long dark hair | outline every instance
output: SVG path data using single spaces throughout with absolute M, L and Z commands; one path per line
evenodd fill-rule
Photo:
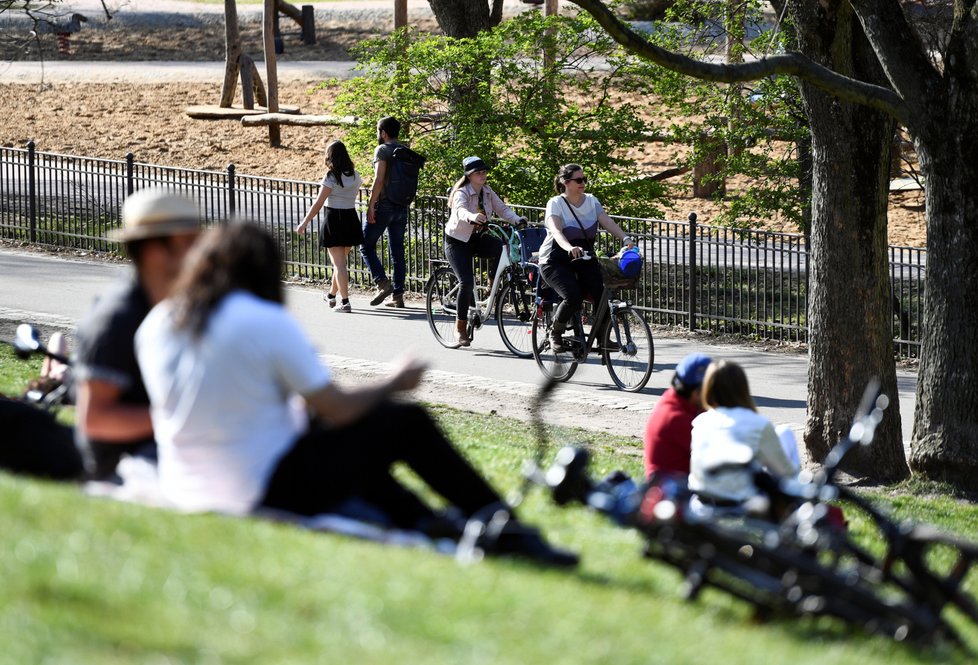
M 327 174 L 332 174 L 339 186 L 343 187 L 342 176 L 345 175 L 351 177 L 355 174 L 355 168 L 347 149 L 341 141 L 337 140 L 331 140 L 326 147 L 324 160 L 327 167 Z
M 583 167 L 575 163 L 570 163 L 561 167 L 554 180 L 554 186 L 556 191 L 562 195 L 566 189 L 565 181 L 578 171 L 583 171 Z
M 206 230 L 187 257 L 187 261 L 174 286 L 172 297 L 175 303 L 175 321 L 177 329 L 186 329 L 199 337 L 204 331 L 211 315 L 225 296 L 234 290 L 245 290 L 265 300 L 281 303 L 285 300 L 281 281 L 282 265 L 276 241 L 269 233 L 252 223 L 235 223 Z
M 702 389 L 702 401 L 708 407 L 743 407 L 756 412 L 756 405 L 751 395 L 748 381 L 745 373 L 740 365 L 731 361 L 722 360 L 712 362 L 709 366 L 704 377 Z

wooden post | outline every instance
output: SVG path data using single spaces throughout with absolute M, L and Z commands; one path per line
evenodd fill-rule
M 394 23 L 393 28 L 396 30 L 407 25 L 407 0 L 394 0 Z
M 224 4 L 225 8 L 226 63 L 225 74 L 219 106 L 227 109 L 232 106 L 238 78 L 239 60 L 241 53 L 241 44 L 235 0 L 225 0 Z
M 315 8 L 311 5 L 301 5 L 301 16 L 302 20 L 301 27 L 301 40 L 304 45 L 314 45 L 316 42 L 315 17 Z
M 558 0 L 545 0 L 544 9 L 544 17 L 557 16 L 559 13 L 559 9 Z M 555 60 L 555 56 L 552 50 L 546 48 L 543 55 L 544 61 L 544 67 L 548 68 L 552 66 Z
M 277 82 L 277 67 L 274 40 L 274 26 L 276 11 L 276 0 L 264 0 L 263 33 L 263 44 L 266 67 L 267 93 L 267 108 L 269 113 L 275 113 L 279 112 Z M 281 147 L 281 133 L 279 124 L 269 124 L 269 146 L 274 147 Z

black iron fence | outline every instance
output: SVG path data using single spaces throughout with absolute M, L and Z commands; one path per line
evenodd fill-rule
M 294 230 L 318 192 L 318 183 L 237 174 L 233 165 L 220 172 L 177 168 L 137 162 L 131 154 L 121 161 L 37 152 L 32 142 L 24 149 L 0 147 L 0 237 L 29 243 L 103 251 L 121 251 L 117 244 L 107 239 L 107 231 L 119 225 L 119 210 L 126 196 L 139 189 L 156 185 L 196 198 L 205 226 L 238 217 L 262 224 L 278 238 L 290 277 L 321 280 L 328 275 L 327 257 L 314 234 L 297 235 Z M 808 254 L 804 235 L 698 225 L 693 214 L 687 222 L 620 217 L 614 219 L 635 239 L 647 262 L 640 281 L 628 296 L 654 324 L 757 338 L 807 342 Z M 895 352 L 901 357 L 918 356 L 926 250 L 891 246 L 890 255 Z M 447 210 L 445 197 L 420 197 L 413 206 L 405 244 L 408 291 L 422 292 L 430 271 L 430 260 L 444 258 L 442 243 Z M 369 271 L 357 251 L 350 259 L 351 282 L 362 287 L 371 284 Z M 543 208 L 515 205 L 511 207 L 534 223 L 542 223 Z M 614 254 L 613 238 L 601 235 L 597 250 Z M 386 244 L 383 240 L 377 251 L 388 261 Z

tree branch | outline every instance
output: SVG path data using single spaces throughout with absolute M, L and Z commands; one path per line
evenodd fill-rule
M 895 91 L 905 100 L 914 100 L 913 108 L 922 108 L 920 101 L 944 97 L 943 81 L 928 57 L 918 35 L 913 31 L 898 3 L 891 0 L 850 0 L 867 38 L 881 64 L 885 75 Z
M 634 54 L 676 72 L 709 81 L 732 83 L 756 80 L 773 75 L 790 75 L 802 78 L 842 99 L 875 108 L 893 116 L 901 122 L 906 123 L 907 108 L 902 98 L 892 90 L 843 76 L 810 60 L 799 53 L 792 53 L 764 58 L 752 62 L 734 65 L 709 63 L 693 59 L 656 46 L 632 30 L 616 17 L 601 0 L 571 0 L 594 17 L 613 39 Z

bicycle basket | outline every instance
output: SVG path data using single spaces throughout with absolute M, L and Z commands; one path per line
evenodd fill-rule
M 601 270 L 603 280 L 606 287 L 610 289 L 630 289 L 635 287 L 639 280 L 640 276 L 640 272 L 633 277 L 629 277 L 623 274 L 617 257 L 598 257 L 599 266 Z

